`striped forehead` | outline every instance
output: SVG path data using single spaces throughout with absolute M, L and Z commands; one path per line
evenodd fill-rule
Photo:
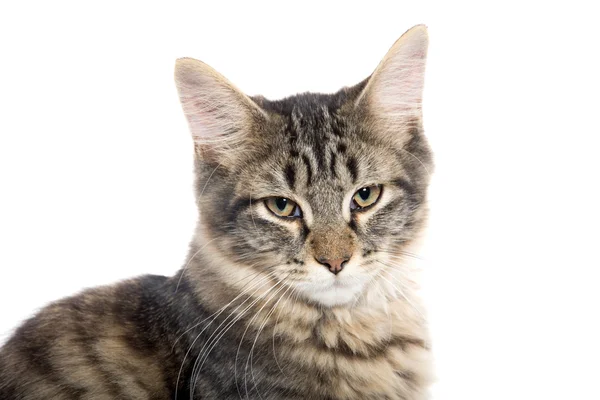
M 301 176 L 305 186 L 309 189 L 315 185 L 329 181 L 333 181 L 339 184 L 346 181 L 353 183 L 358 179 L 358 161 L 348 150 L 350 132 L 343 119 L 338 117 L 332 109 L 325 105 L 304 110 L 299 107 L 294 107 L 288 119 L 284 135 L 287 142 L 289 156 L 284 171 L 286 182 L 290 189 L 296 190 Z

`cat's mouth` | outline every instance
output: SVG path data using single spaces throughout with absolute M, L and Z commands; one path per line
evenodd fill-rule
M 330 286 L 336 288 L 350 288 L 354 286 L 361 286 L 363 285 L 359 285 L 356 281 L 351 279 L 351 277 L 345 276 L 335 276 Z
M 308 282 L 297 285 L 297 290 L 303 294 L 307 299 L 311 301 L 327 307 L 341 306 L 347 304 L 351 304 L 361 293 L 365 286 L 363 280 L 353 276 L 341 274 L 330 279 L 313 282 Z

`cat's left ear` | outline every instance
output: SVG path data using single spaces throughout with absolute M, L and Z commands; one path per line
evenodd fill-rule
M 373 127 L 387 137 L 397 143 L 405 135 L 406 129 L 421 121 L 424 79 L 428 42 L 427 28 L 423 25 L 417 25 L 406 32 L 396 41 L 370 77 L 365 87 L 357 98 L 355 106 L 365 111 Z

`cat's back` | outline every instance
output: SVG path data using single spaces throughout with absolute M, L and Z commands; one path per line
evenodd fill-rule
M 172 280 L 165 277 L 148 275 L 114 285 L 90 289 L 77 295 L 52 303 L 22 325 L 0 351 L 0 399 L 113 399 L 117 398 L 138 399 L 169 399 L 174 372 L 180 365 L 176 361 L 169 343 L 174 343 L 177 327 L 185 317 L 170 304 L 168 294 L 172 289 Z M 186 302 L 186 293 L 180 293 L 179 300 Z

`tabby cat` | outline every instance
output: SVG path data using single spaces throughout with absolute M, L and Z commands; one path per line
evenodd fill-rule
M 306 93 L 275 101 L 245 95 L 207 64 L 187 58 L 177 60 L 174 78 L 195 145 L 196 191 L 200 218 L 190 248 L 189 261 L 174 277 L 143 276 L 113 285 L 86 290 L 75 296 L 52 303 L 22 325 L 0 350 L 0 399 L 426 399 L 431 377 L 430 344 L 414 278 L 415 253 L 427 219 L 426 193 L 433 160 L 422 127 L 422 94 L 428 38 L 425 26 L 417 26 L 406 32 L 393 46 L 371 76 L 360 83 L 333 94 Z

